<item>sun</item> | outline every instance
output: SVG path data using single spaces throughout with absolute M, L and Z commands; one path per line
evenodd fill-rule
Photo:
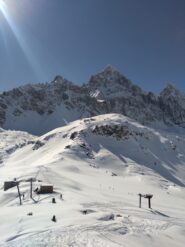
M 38 72 L 36 71 L 42 71 L 42 69 L 38 61 L 34 55 L 33 51 L 29 46 L 27 41 L 19 25 L 17 25 L 16 16 L 12 14 L 12 5 L 6 0 L 0 0 L 0 19 L 3 18 L 3 19 L 6 23 L 9 29 L 12 33 L 14 37 L 26 59 L 29 65 L 37 76 L 39 78 Z M 1 27 L 0 29 L 0 34 L 1 32 Z M 16 1 L 18 0 L 13 0 Z M 1 25 L 1 20 L 0 23 Z
M 4 17 L 5 13 L 5 11 L 7 7 L 6 8 L 6 4 L 4 0 L 0 0 L 0 15 L 1 13 Z
M 5 5 L 5 4 L 4 0 L 0 0 L 0 11 L 3 11 L 3 9 Z

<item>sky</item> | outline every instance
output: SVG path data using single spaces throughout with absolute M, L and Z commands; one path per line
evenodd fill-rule
M 61 75 L 79 85 L 87 83 L 91 75 L 95 74 L 104 69 L 107 64 L 111 64 L 134 83 L 140 86 L 146 91 L 160 92 L 167 83 L 171 83 L 185 92 L 185 0 L 66 0 L 0 0 L 0 92 L 28 83 L 40 83 L 50 81 L 57 75 Z

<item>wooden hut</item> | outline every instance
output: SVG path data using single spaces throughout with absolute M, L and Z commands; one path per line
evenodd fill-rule
M 53 185 L 52 185 L 46 184 L 48 185 L 41 185 L 39 190 L 38 191 L 39 194 L 53 193 Z

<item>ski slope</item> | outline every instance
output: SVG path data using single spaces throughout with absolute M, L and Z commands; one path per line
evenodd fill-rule
M 29 246 L 57 246 L 92 246 L 96 247 L 103 246 L 163 246 L 184 246 L 185 238 L 185 168 L 185 153 L 184 149 L 185 143 L 183 131 L 180 135 L 175 132 L 161 131 L 143 126 L 128 118 L 118 114 L 109 114 L 96 117 L 83 119 L 70 123 L 64 127 L 58 128 L 40 137 L 31 136 L 23 132 L 17 132 L 17 139 L 14 132 L 1 130 L 0 137 L 2 143 L 9 145 L 13 145 L 24 136 L 24 145 L 17 145 L 15 151 L 7 154 L 1 151 L 0 182 L 1 186 L 0 195 L 0 217 L 1 221 L 0 234 L 0 246 L 20 247 Z M 30 183 L 25 180 L 32 177 L 37 181 L 33 183 L 33 190 L 41 184 L 54 184 L 54 193 L 42 195 L 33 194 L 34 202 L 30 197 Z M 15 178 L 20 182 L 20 190 L 24 195 L 23 205 L 20 206 L 16 186 L 3 192 L 3 182 Z M 142 208 L 139 208 L 139 200 L 138 193 L 153 193 L 152 209 L 148 209 L 148 203 L 146 199 L 142 198 Z M 5 132 L 8 136 L 9 144 L 4 138 Z M 56 223 L 51 220 L 54 214 L 56 218 Z M 57 203 L 51 203 L 54 196 Z M 31 211 L 32 215 L 28 215 Z

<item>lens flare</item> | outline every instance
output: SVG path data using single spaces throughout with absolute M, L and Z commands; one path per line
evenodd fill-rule
M 0 0 L 0 10 L 3 14 L 3 12 L 5 5 L 4 1 L 2 0 Z
M 34 55 L 32 50 L 29 47 L 21 31 L 16 24 L 14 20 L 9 13 L 9 11 L 8 6 L 4 0 L 0 0 L 0 14 L 1 12 L 5 20 L 9 26 L 21 49 L 28 63 L 32 69 L 32 70 L 39 80 L 42 77 L 40 73 L 42 70 L 40 64 L 38 63 L 38 59 L 36 59 Z M 38 72 L 39 70 L 39 74 Z

